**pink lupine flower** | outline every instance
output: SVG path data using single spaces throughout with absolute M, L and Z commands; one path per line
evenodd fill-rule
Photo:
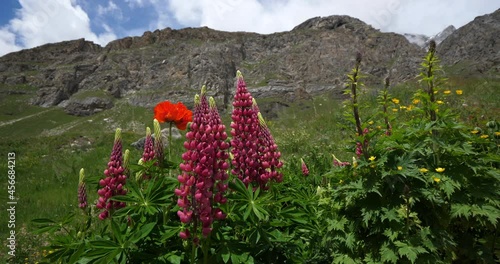
M 198 230 L 200 230 L 203 237 L 207 237 L 212 231 L 212 224 L 215 219 L 223 219 L 227 216 L 220 209 L 215 207 L 219 204 L 224 204 L 227 200 L 224 194 L 227 189 L 227 181 L 228 177 L 227 170 L 229 166 L 227 162 L 229 144 L 224 140 L 228 139 L 213 98 L 210 98 L 210 106 L 205 95 L 205 88 L 203 86 L 201 96 L 195 96 L 195 107 L 193 115 L 193 121 L 189 126 L 189 130 L 186 134 L 186 141 L 184 144 L 186 151 L 182 156 L 184 162 L 179 166 L 183 173 L 177 177 L 181 187 L 175 190 L 175 194 L 179 197 L 177 204 L 181 209 L 177 213 L 182 223 L 187 224 L 192 224 L 191 234 L 188 229 L 179 233 L 179 236 L 183 239 L 187 239 L 193 235 L 193 241 L 198 241 Z
M 259 170 L 260 172 L 259 182 L 261 189 L 267 190 L 268 188 L 267 184 L 269 180 L 273 180 L 277 182 L 282 182 L 283 178 L 282 173 L 278 171 L 284 164 L 280 161 L 281 153 L 278 149 L 278 147 L 274 140 L 266 123 L 260 112 L 258 112 L 259 125 L 261 131 L 259 141 L 259 148 L 260 164 L 261 166 Z
M 364 144 L 365 149 L 368 145 L 368 140 L 365 139 L 363 145 L 361 142 L 356 142 L 356 146 L 355 153 L 359 159 L 363 154 L 363 146 Z M 367 135 L 369 133 L 369 129 L 367 128 L 366 127 L 363 131 L 363 135 Z
M 301 159 L 301 166 L 302 172 L 304 176 L 308 176 L 309 175 L 309 171 L 306 164 L 302 158 Z
M 153 139 L 151 134 L 151 130 L 148 126 L 146 129 L 146 138 L 145 138 L 143 154 L 141 159 L 140 162 L 141 165 L 148 161 L 153 160 L 155 157 L 155 153 Z M 143 179 L 149 179 L 152 177 L 151 176 L 144 173 L 142 176 Z M 135 176 L 140 178 L 140 175 Z
M 247 186 L 252 183 L 259 183 L 260 179 L 260 171 L 261 165 L 258 150 L 259 138 L 261 135 L 261 131 L 256 110 L 253 106 L 253 99 L 251 95 L 248 91 L 240 71 L 237 71 L 237 88 L 233 103 L 234 108 L 232 114 L 231 133 L 232 137 L 231 141 L 231 152 L 233 156 L 232 163 L 232 174 L 238 177 Z
M 82 168 L 80 171 L 79 177 L 78 192 L 78 196 L 79 208 L 84 209 L 86 209 L 88 204 L 87 203 L 87 192 L 86 188 L 85 181 L 84 169 Z
M 146 129 L 146 136 L 144 145 L 144 149 L 142 157 L 142 160 L 145 162 L 152 160 L 155 156 L 154 145 L 151 133 L 151 130 L 148 126 Z
M 343 162 L 338 159 L 334 154 L 332 154 L 333 160 L 333 165 L 339 167 L 343 167 L 351 165 L 350 163 L 346 161 L 347 162 Z M 353 159 L 354 161 L 354 156 Z
M 118 195 L 125 195 L 126 191 L 124 187 L 127 177 L 124 173 L 122 152 L 121 131 L 118 127 L 116 131 L 114 144 L 110 159 L 108 163 L 108 168 L 104 172 L 106 177 L 100 180 L 99 184 L 102 188 L 98 190 L 99 198 L 96 205 L 97 208 L 103 210 L 99 215 L 99 219 L 103 220 L 110 216 L 110 214 L 113 210 L 121 208 L 125 206 L 124 202 L 113 201 L 109 200 L 112 197 Z

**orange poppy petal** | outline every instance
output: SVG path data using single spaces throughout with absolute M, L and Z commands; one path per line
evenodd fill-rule
M 174 104 L 169 101 L 165 101 L 156 105 L 154 109 L 154 114 L 156 119 L 160 122 L 170 122 L 175 123 L 176 127 L 181 130 L 185 130 L 188 123 L 192 121 L 192 113 L 183 103 L 179 102 Z

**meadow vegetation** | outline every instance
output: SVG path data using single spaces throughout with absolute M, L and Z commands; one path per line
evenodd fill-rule
M 178 165 L 186 162 L 182 155 L 190 138 L 186 131 L 165 150 L 167 158 L 161 167 L 156 159 L 137 164 L 144 152 L 128 145 L 143 136 L 147 126 L 153 126 L 153 113 L 124 104 L 93 116 L 80 118 L 67 116 L 58 109 L 50 109 L 36 117 L 0 127 L 1 152 L 16 151 L 19 206 L 17 212 L 19 230 L 17 255 L 10 263 L 408 263 L 494 263 L 500 260 L 498 221 L 500 217 L 500 124 L 498 118 L 499 79 L 448 77 L 441 68 L 432 48 L 423 60 L 418 82 L 391 85 L 390 78 L 373 87 L 364 87 L 360 55 L 351 73 L 347 73 L 345 101 L 327 94 L 294 104 L 280 112 L 278 118 L 259 123 L 270 131 L 280 153 L 282 180 L 271 181 L 264 187 L 246 182 L 228 169 L 227 202 L 213 206 L 225 213 L 202 233 L 193 220 L 180 221 L 178 200 L 180 184 L 177 176 L 186 173 L 202 179 L 194 170 Z M 113 146 L 114 130 L 121 126 L 120 144 L 129 149 L 128 166 L 124 161 L 127 195 L 114 197 L 110 200 L 127 203 L 125 207 L 110 212 L 110 216 L 101 221 L 98 216 L 102 211 L 95 206 Z M 33 106 L 24 108 L 8 103 L 0 122 L 6 122 L 40 110 Z M 77 197 L 81 167 L 84 171 L 88 206 L 80 209 Z M 231 139 L 231 112 L 220 113 L 228 137 L 226 143 Z M 6 224 L 1 223 L 0 234 L 6 234 Z M 1 250 L 0 260 L 8 258 Z M 91 144 L 74 145 L 82 140 Z M 6 171 L 6 164 L 0 164 L 1 171 Z M 62 127 L 68 129 L 63 133 L 56 133 Z M 0 197 L 3 202 L 6 194 L 2 191 Z

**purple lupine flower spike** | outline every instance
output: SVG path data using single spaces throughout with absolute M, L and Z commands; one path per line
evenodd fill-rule
M 189 130 L 186 134 L 186 141 L 184 144 L 186 151 L 182 156 L 184 161 L 180 166 L 182 174 L 178 176 L 180 187 L 174 191 L 178 198 L 178 205 L 181 209 L 177 213 L 182 223 L 188 224 L 192 224 L 192 232 L 187 228 L 178 234 L 183 239 L 187 239 L 194 236 L 193 241 L 198 240 L 198 232 L 195 230 L 201 230 L 202 236 L 206 237 L 212 232 L 212 224 L 215 219 L 224 219 L 225 215 L 216 205 L 227 202 L 224 194 L 227 188 L 227 182 L 228 176 L 226 171 L 229 166 L 227 162 L 229 144 L 224 141 L 228 138 L 221 120 L 213 98 L 210 99 L 210 105 L 205 95 L 205 88 L 203 86 L 201 96 L 195 96 L 195 108 L 193 114 L 193 121 L 189 126 Z
M 260 176 L 259 170 L 261 167 L 258 151 L 258 147 L 260 134 L 260 128 L 257 113 L 253 106 L 252 97 L 248 91 L 241 72 L 237 71 L 237 89 L 234 97 L 231 128 L 231 132 L 232 138 L 230 142 L 232 147 L 231 152 L 233 158 L 231 162 L 232 168 L 232 174 L 238 177 L 245 185 L 254 184 L 258 185 Z
M 142 165 L 146 162 L 154 159 L 155 157 L 155 147 L 153 141 L 153 139 L 151 134 L 151 130 L 148 126 L 146 129 L 146 136 L 144 144 L 144 148 L 142 157 L 139 162 L 140 165 Z M 140 179 L 142 175 L 142 179 L 150 179 L 151 177 L 152 176 L 146 174 L 146 173 L 136 175 L 136 179 Z
M 306 164 L 302 158 L 301 159 L 301 167 L 302 173 L 304 176 L 308 176 L 309 174 L 309 169 L 308 169 Z
M 282 160 L 280 162 L 281 153 L 271 134 L 269 129 L 266 124 L 265 121 L 260 112 L 259 111 L 258 116 L 261 132 L 261 136 L 259 141 L 260 145 L 261 162 L 262 166 L 265 170 L 264 177 L 261 173 L 261 187 L 265 189 L 269 188 L 266 185 L 269 180 L 273 180 L 277 182 L 282 182 L 283 178 L 283 174 L 277 170 L 283 166 Z
M 98 190 L 99 199 L 96 205 L 97 208 L 103 210 L 99 215 L 99 219 L 103 220 L 110 216 L 113 210 L 121 208 L 125 206 L 125 202 L 111 201 L 110 198 L 117 195 L 125 195 L 126 191 L 124 187 L 127 177 L 124 173 L 122 150 L 121 133 L 121 129 L 116 129 L 114 144 L 110 159 L 108 163 L 108 168 L 104 172 L 106 177 L 98 182 L 102 188 Z
M 151 134 L 151 130 L 148 126 L 146 129 L 146 136 L 144 145 L 144 149 L 142 157 L 142 160 L 145 162 L 150 161 L 150 160 L 154 159 L 155 155 L 153 139 Z

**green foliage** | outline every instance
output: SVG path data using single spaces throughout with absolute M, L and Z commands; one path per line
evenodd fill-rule
M 495 127 L 495 123 L 489 123 L 492 128 L 488 136 L 481 136 L 470 133 L 471 129 L 460 123 L 450 109 L 443 104 L 448 93 L 439 88 L 445 80 L 436 76 L 437 60 L 431 50 L 424 60 L 421 77 L 425 88 L 416 92 L 414 98 L 415 106 L 410 111 L 413 119 L 393 125 L 391 135 L 373 130 L 354 139 L 364 143 L 358 166 L 344 167 L 333 172 L 344 175 L 345 184 L 331 191 L 332 203 L 321 204 L 325 209 L 337 212 L 333 219 L 327 221 L 328 233 L 323 237 L 324 243 L 331 246 L 332 255 L 337 263 L 361 262 L 372 263 L 447 263 L 455 261 L 491 263 L 495 261 L 495 250 L 499 249 L 495 243 L 497 226 L 500 214 L 498 201 L 500 197 L 498 140 L 488 140 Z M 389 96 L 384 90 L 379 101 L 382 106 L 380 116 L 390 119 L 387 107 Z M 360 131 L 360 118 L 355 116 L 353 121 Z M 356 104 L 352 108 L 356 116 Z M 351 82 L 358 81 L 349 76 Z M 392 102 L 399 103 L 399 99 Z
M 18 219 L 22 221 L 33 215 L 39 215 L 32 222 L 35 233 L 21 232 L 19 238 L 24 248 L 12 262 L 19 263 L 39 261 L 36 254 L 45 256 L 45 263 L 355 263 L 493 263 L 499 260 L 498 226 L 500 217 L 500 148 L 500 124 L 494 115 L 484 110 L 498 107 L 494 92 L 499 83 L 481 82 L 482 96 L 476 85 L 454 87 L 460 80 L 452 79 L 452 84 L 440 76 L 439 62 L 434 54 L 428 53 L 423 62 L 418 91 L 410 84 L 393 88 L 388 83 L 378 92 L 367 93 L 361 81 L 362 74 L 359 62 L 348 77 L 349 94 L 356 93 L 344 106 L 323 96 L 292 105 L 287 114 L 282 112 L 279 119 L 268 123 L 284 156 L 283 183 L 271 185 L 269 191 L 247 188 L 240 180 L 231 178 L 228 202 L 222 208 L 228 218 L 214 223 L 212 234 L 198 243 L 181 240 L 178 233 L 187 227 L 179 221 L 177 201 L 174 191 L 178 186 L 176 177 L 181 155 L 173 155 L 163 170 L 157 167 L 154 161 L 130 165 L 126 195 L 112 198 L 128 204 L 104 221 L 98 220 L 94 204 L 87 210 L 76 209 L 76 192 L 78 170 L 85 166 L 90 175 L 86 181 L 89 192 L 89 205 L 95 199 L 99 181 L 111 146 L 112 134 L 88 133 L 94 147 L 74 150 L 68 145 L 87 131 L 100 131 L 108 125 L 103 122 L 89 122 L 90 118 L 63 117 L 59 109 L 48 109 L 36 123 L 29 117 L 14 124 L 34 125 L 11 139 L 0 143 L 1 148 L 18 151 L 19 172 L 24 182 L 19 185 L 19 193 L 30 193 L 19 207 Z M 124 113 L 120 117 L 103 112 L 91 118 L 112 118 L 120 124 L 135 121 L 131 130 L 143 130 L 142 122 L 151 115 L 144 110 L 120 103 L 113 111 Z M 9 104 L 1 118 L 2 123 L 35 113 L 39 108 Z M 18 130 L 16 126 L 2 125 L 0 135 L 8 135 Z M 57 136 L 51 133 L 67 126 L 69 131 L 82 130 Z M 173 142 L 172 153 L 181 153 L 182 146 L 180 140 Z M 130 142 L 138 137 L 135 133 L 124 133 L 124 142 Z M 44 130 L 46 137 L 21 139 Z M 302 175 L 301 160 L 305 162 L 310 172 L 308 176 Z M 349 165 L 337 166 L 335 154 L 343 161 L 350 161 Z M 356 143 L 361 143 L 362 154 L 355 154 Z M 132 150 L 132 164 L 141 152 Z M 342 118 L 341 106 L 348 110 Z M 31 240 L 32 249 L 24 249 Z M 46 149 L 54 150 L 49 156 Z M 39 210 L 33 210 L 33 202 Z

